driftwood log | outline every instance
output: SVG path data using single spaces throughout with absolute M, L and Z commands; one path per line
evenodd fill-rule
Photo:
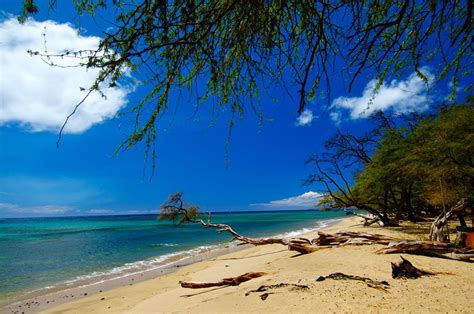
M 205 288 L 223 286 L 235 286 L 239 285 L 244 282 L 248 281 L 252 279 L 260 277 L 266 274 L 265 272 L 250 272 L 234 277 L 224 278 L 217 282 L 180 282 L 181 287 L 186 288 L 196 289 L 201 288 Z
M 306 254 L 314 252 L 325 248 L 329 248 L 329 246 L 327 247 L 317 246 L 312 244 L 310 240 L 303 238 L 294 238 L 296 239 L 291 239 L 288 244 L 288 249 L 291 251 L 296 251 L 302 254 Z
M 431 227 L 430 232 L 430 240 L 433 241 L 447 242 L 448 240 L 444 231 L 443 230 L 446 226 L 450 218 L 456 215 L 462 219 L 462 215 L 469 203 L 467 199 L 462 199 L 452 207 L 446 213 L 442 213 L 436 218 Z
M 377 281 L 367 277 L 363 277 L 359 276 L 349 275 L 343 273 L 337 272 L 339 273 L 333 273 L 329 275 L 325 276 L 321 276 L 316 279 L 317 282 L 323 281 L 327 279 L 340 280 L 349 280 L 360 281 L 366 284 L 370 287 L 373 288 L 386 292 L 390 285 L 387 281 Z
M 318 237 L 312 240 L 311 243 L 314 245 L 319 245 L 323 246 L 328 245 L 353 244 L 387 244 L 393 241 L 399 240 L 400 239 L 379 234 L 374 234 L 359 232 L 338 232 L 334 234 L 330 234 L 323 232 L 318 232 Z
M 346 214 L 347 215 L 353 215 L 360 218 L 364 219 L 364 221 L 363 225 L 365 226 L 369 226 L 375 223 L 376 223 L 381 226 L 385 226 L 384 225 L 380 219 L 380 217 L 374 216 L 369 216 L 357 213 L 350 210 L 344 209 L 344 211 Z
M 450 243 L 423 241 L 400 241 L 390 243 L 388 246 L 377 251 L 378 254 L 404 253 L 417 255 L 421 255 L 448 259 L 466 262 L 474 262 L 474 249 L 457 248 L 454 244 Z
M 341 245 L 359 245 L 382 244 L 386 245 L 391 242 L 401 240 L 399 239 L 379 234 L 372 234 L 360 232 L 340 232 L 333 234 L 331 234 L 319 231 L 317 237 L 311 241 L 303 238 L 291 239 L 288 244 L 289 250 L 297 251 L 303 254 L 311 253 L 321 249 Z
M 392 262 L 391 264 L 392 270 L 392 278 L 396 279 L 405 278 L 410 279 L 414 279 L 427 275 L 434 275 L 438 274 L 438 273 L 427 271 L 417 268 L 410 262 L 402 257 L 401 258 L 402 261 L 397 263 Z

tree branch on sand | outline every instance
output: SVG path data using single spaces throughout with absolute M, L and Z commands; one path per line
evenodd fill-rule
M 355 245 L 368 245 L 379 244 L 388 246 L 377 251 L 378 254 L 399 253 L 404 253 L 444 258 L 467 262 L 473 262 L 474 256 L 474 250 L 460 248 L 450 243 L 423 241 L 410 241 L 384 235 L 359 232 L 339 232 L 331 234 L 319 231 L 314 239 L 310 239 L 299 237 L 287 239 L 288 238 L 251 238 L 241 235 L 230 226 L 226 224 L 218 223 L 212 223 L 210 212 L 205 220 L 203 214 L 199 212 L 197 207 L 193 206 L 185 206 L 181 192 L 171 195 L 161 207 L 160 219 L 165 220 L 178 220 L 179 224 L 190 223 L 195 223 L 199 224 L 205 228 L 212 228 L 219 232 L 225 232 L 229 233 L 233 236 L 232 240 L 237 240 L 243 243 L 255 245 L 280 244 L 288 246 L 289 250 L 300 252 L 302 254 L 312 253 L 319 250 L 336 246 Z
M 466 262 L 474 262 L 474 249 L 458 248 L 454 244 L 450 243 L 423 241 L 399 241 L 390 243 L 388 246 L 377 251 L 378 254 L 385 254 L 402 253 L 442 258 Z
M 388 292 L 389 286 L 390 286 L 388 282 L 384 281 L 377 281 L 367 277 L 363 277 L 359 276 L 349 275 L 343 273 L 337 272 L 339 273 L 333 273 L 326 276 L 321 276 L 316 279 L 317 283 L 323 281 L 327 279 L 340 280 L 351 280 L 360 281 L 366 283 L 368 287 L 374 288 L 385 292 Z
M 428 275 L 432 275 L 441 274 L 438 272 L 433 272 L 427 271 L 417 268 L 410 262 L 406 259 L 402 257 L 401 258 L 401 262 L 396 263 L 392 262 L 391 264 L 392 270 L 392 278 L 396 279 L 403 278 L 409 278 L 416 279 L 422 276 Z
M 263 285 L 258 288 L 254 290 L 251 290 L 245 293 L 245 296 L 249 296 L 251 293 L 255 293 L 266 292 L 260 295 L 260 297 L 263 301 L 267 298 L 270 293 L 267 292 L 269 290 L 284 288 L 288 288 L 291 290 L 295 290 L 299 291 L 304 290 L 308 290 L 311 288 L 307 285 L 298 284 L 286 283 L 278 283 L 280 284 L 264 285 Z
M 264 272 L 248 272 L 241 275 L 234 277 L 224 278 L 217 282 L 180 282 L 181 287 L 186 288 L 196 289 L 201 288 L 205 288 L 223 286 L 236 286 L 242 283 L 250 280 L 256 278 L 263 276 L 267 273 Z

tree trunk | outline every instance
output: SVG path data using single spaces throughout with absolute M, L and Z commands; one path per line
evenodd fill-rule
M 464 249 L 455 247 L 454 244 L 438 242 L 420 241 L 400 241 L 391 243 L 388 246 L 377 251 L 378 254 L 404 253 L 409 254 L 429 256 L 466 262 L 474 262 L 474 249 Z
M 468 199 L 462 199 L 448 211 L 446 213 L 442 213 L 436 218 L 431 227 L 430 232 L 430 240 L 433 241 L 445 242 L 449 242 L 445 233 L 443 229 L 444 229 L 448 222 L 451 217 L 455 215 L 460 215 L 463 210 L 467 207 L 468 203 Z

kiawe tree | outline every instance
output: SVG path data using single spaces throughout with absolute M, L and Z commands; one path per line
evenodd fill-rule
M 375 94 L 386 77 L 414 71 L 428 83 L 428 78 L 422 67 L 429 62 L 438 64 L 433 70 L 438 81 L 449 77 L 456 92 L 460 77 L 472 74 L 472 36 L 471 31 L 472 1 L 418 1 L 404 0 L 376 1 L 300 1 L 176 0 L 172 1 L 150 0 L 136 1 L 72 0 L 79 15 L 94 15 L 104 10 L 116 20 L 103 33 L 98 49 L 90 51 L 67 51 L 55 57 L 77 57 L 79 66 L 101 69 L 94 84 L 86 87 L 85 93 L 99 92 L 104 85 L 114 86 L 130 73 L 150 87 L 148 94 L 131 106 L 135 122 L 133 131 L 120 148 L 127 149 L 145 140 L 147 150 L 155 152 L 156 126 L 160 117 L 176 104 L 170 101 L 173 92 L 185 89 L 199 95 L 197 103 L 212 98 L 215 106 L 231 112 L 230 131 L 236 117 L 251 109 L 261 117 L 259 97 L 268 85 L 281 84 L 292 94 L 296 94 L 295 112 L 302 113 L 307 103 L 323 92 L 330 98 L 331 73 L 343 73 L 350 89 L 361 73 L 376 73 Z M 27 17 L 47 8 L 38 7 L 35 0 L 23 0 L 24 6 L 19 20 L 24 22 Z M 54 7 L 57 0 L 49 0 L 49 7 Z M 57 64 L 53 56 L 49 56 L 52 64 Z M 31 54 L 45 54 L 40 51 Z
M 448 211 L 448 217 L 458 215 L 463 225 L 462 215 L 465 208 L 471 206 L 474 199 L 474 113 L 473 98 L 468 98 L 465 104 L 459 104 L 442 107 L 434 114 L 397 126 L 388 119 L 376 119 L 383 124 L 375 126 L 374 131 L 359 137 L 339 132 L 326 143 L 326 150 L 321 154 L 312 156 L 308 162 L 313 165 L 313 172 L 306 180 L 306 184 L 319 184 L 328 193 L 322 201 L 331 207 L 352 207 L 366 210 L 387 226 L 398 224 L 401 219 L 409 219 L 413 221 L 423 212 L 433 215 L 432 209 L 439 213 L 444 208 L 455 208 L 454 212 Z

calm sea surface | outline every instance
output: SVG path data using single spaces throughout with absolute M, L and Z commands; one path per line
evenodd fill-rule
M 54 218 L 0 219 L 0 301 L 20 296 L 30 291 L 66 282 L 72 282 L 86 278 L 90 279 L 117 276 L 124 272 L 138 271 L 164 264 L 170 259 L 198 253 L 203 250 L 230 241 L 230 235 L 217 233 L 211 229 L 204 229 L 196 225 L 178 225 L 157 220 L 156 215 L 132 215 L 130 216 L 113 216 Z M 344 216 L 343 211 L 323 211 L 312 210 L 307 211 L 224 213 L 213 213 L 213 222 L 229 223 L 237 231 L 245 235 L 256 237 L 280 234 L 293 235 L 324 226 L 327 222 Z

